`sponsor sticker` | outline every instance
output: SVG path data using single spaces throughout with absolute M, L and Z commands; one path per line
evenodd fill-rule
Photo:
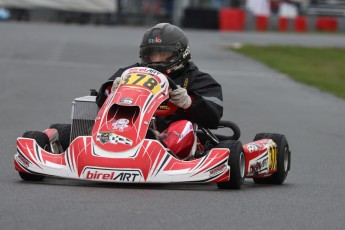
M 121 118 L 123 119 L 119 119 L 114 123 L 112 124 L 113 128 L 122 132 L 124 131 L 124 129 L 128 127 L 129 120 L 127 119 L 125 119 Z
M 171 108 L 169 106 L 165 105 L 160 105 L 159 108 L 159 110 L 168 110 Z
M 133 143 L 133 141 L 128 138 L 112 133 L 104 132 L 102 132 L 97 134 L 97 140 L 103 144 L 109 143 L 116 144 L 120 143 L 121 144 L 130 145 L 130 147 Z
M 268 162 L 269 169 L 270 171 L 278 169 L 277 168 L 277 158 L 278 150 L 276 144 L 274 143 L 273 145 L 269 146 L 268 152 L 269 154 L 269 164 Z
M 187 47 L 183 54 L 183 58 L 186 58 L 189 54 L 190 56 L 190 49 L 188 45 Z
M 160 76 L 164 75 L 160 72 L 156 70 L 146 67 L 133 67 L 128 70 L 128 74 L 148 74 L 153 77 L 155 77 L 160 83 L 159 77 L 160 79 L 159 74 Z M 130 75 L 128 75 L 124 78 L 126 78 Z
M 120 103 L 131 105 L 133 103 L 133 99 L 131 98 L 121 98 L 120 101 Z
M 162 41 L 161 37 L 160 36 L 159 34 L 158 36 L 157 36 L 154 38 L 152 38 L 148 39 L 148 43 L 151 44 L 161 43 Z
M 250 166 L 250 173 L 253 173 L 254 175 L 258 174 L 259 171 L 261 171 L 262 165 L 262 163 L 260 162 L 256 162 L 256 163 Z
M 268 159 L 269 161 L 268 154 L 263 153 L 266 154 L 262 157 L 263 156 L 259 156 L 259 159 L 254 159 L 249 162 L 249 171 L 248 169 L 249 175 L 256 175 L 266 173 L 268 172 Z
M 227 167 L 224 163 L 223 165 L 219 166 L 216 168 L 211 170 L 210 173 L 210 177 L 215 176 L 215 175 L 223 173 L 225 170 L 226 172 Z
M 27 168 L 29 168 L 30 163 L 28 163 L 30 162 L 26 160 L 23 156 L 19 155 L 17 155 L 16 158 L 18 162 L 22 165 Z
M 140 182 L 142 177 L 141 171 L 139 170 L 132 170 L 112 169 L 107 169 L 91 168 L 87 168 L 83 171 L 83 175 L 86 180 L 108 181 L 125 182 Z
M 247 148 L 250 153 L 252 153 L 256 151 L 260 150 L 260 145 L 256 144 L 250 144 L 246 146 L 248 147 Z

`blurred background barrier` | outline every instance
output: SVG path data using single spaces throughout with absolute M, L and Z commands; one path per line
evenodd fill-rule
M 184 11 L 184 17 L 182 22 L 182 26 L 188 28 L 193 28 L 212 29 L 218 29 L 219 25 L 218 9 L 200 8 L 186 8 Z
M 219 14 L 219 29 L 225 31 L 229 30 L 230 31 L 241 31 L 245 29 L 245 11 L 235 8 L 221 8 Z
M 151 25 L 161 22 L 169 22 L 187 28 L 210 29 L 218 29 L 222 31 L 274 31 L 285 32 L 292 31 L 297 32 L 320 31 L 334 32 L 345 31 L 345 0 L 182 0 L 68 0 L 0 0 L 0 20 L 24 21 L 42 21 L 64 23 L 117 25 Z
M 12 7 L 17 8 L 29 9 L 42 8 L 49 9 L 64 10 L 82 12 L 102 13 L 113 12 L 116 8 L 115 1 L 109 0 L 0 0 L 0 5 Z

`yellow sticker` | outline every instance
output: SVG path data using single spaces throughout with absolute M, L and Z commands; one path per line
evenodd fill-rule
M 161 110 L 166 110 L 170 109 L 170 107 L 166 105 L 160 105 L 159 108 Z
M 269 148 L 269 170 L 271 171 L 276 169 L 277 167 L 277 156 L 278 150 L 276 145 L 271 145 Z
M 128 84 L 142 86 L 150 90 L 153 94 L 157 94 L 160 90 L 161 88 L 159 83 L 155 78 L 148 74 L 142 73 L 134 73 L 126 76 L 126 78 L 120 83 L 123 84 Z

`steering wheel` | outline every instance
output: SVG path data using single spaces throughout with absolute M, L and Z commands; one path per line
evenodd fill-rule
M 168 100 L 166 106 L 169 108 L 162 110 L 156 110 L 155 115 L 158 116 L 167 116 L 171 115 L 177 111 L 178 109 L 178 107 L 174 104 Z M 177 89 L 178 88 L 176 84 L 170 77 L 166 76 L 169 83 L 169 87 L 173 90 Z

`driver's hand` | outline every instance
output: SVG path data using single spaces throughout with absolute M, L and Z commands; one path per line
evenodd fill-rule
M 115 78 L 115 79 L 112 86 L 111 91 L 114 92 L 118 87 L 120 85 L 121 79 L 122 78 L 119 77 Z
M 188 109 L 191 105 L 192 101 L 190 96 L 188 95 L 187 90 L 178 86 L 178 88 L 172 91 L 170 91 L 170 101 L 177 106 L 184 109 Z

